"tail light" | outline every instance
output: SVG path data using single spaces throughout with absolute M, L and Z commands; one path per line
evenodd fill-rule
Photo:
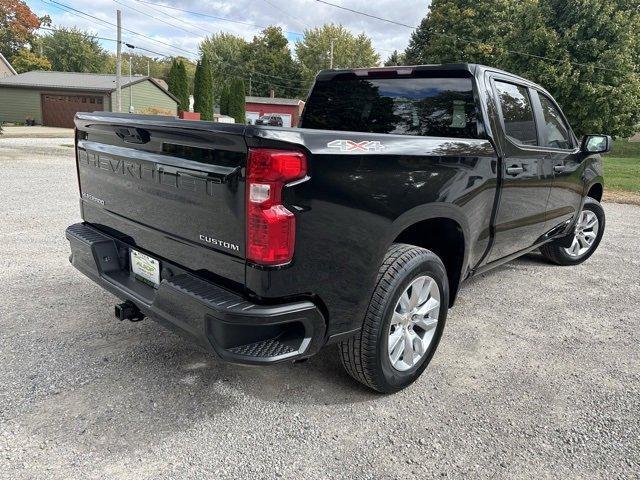
M 301 152 L 258 148 L 249 149 L 247 173 L 247 259 L 258 264 L 273 265 L 283 264 L 292 260 L 295 246 L 295 216 L 282 203 L 282 190 L 286 184 L 304 177 L 307 171 L 307 163 L 305 155 Z

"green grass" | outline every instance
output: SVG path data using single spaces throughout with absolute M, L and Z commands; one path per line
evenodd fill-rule
M 604 170 L 605 188 L 613 190 L 621 190 L 640 193 L 640 154 L 635 158 L 621 158 L 608 155 L 604 157 Z M 611 155 L 616 155 L 615 150 Z
M 625 139 L 616 139 L 614 143 L 613 149 L 611 153 L 604 156 L 604 168 L 605 188 L 608 190 L 620 190 L 629 192 L 640 193 L 640 142 L 630 142 Z

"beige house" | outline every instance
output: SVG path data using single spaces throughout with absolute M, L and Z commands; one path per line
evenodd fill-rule
M 7 59 L 0 53 L 0 79 L 3 78 L 14 75 L 18 74 L 17 73 L 13 68 Z

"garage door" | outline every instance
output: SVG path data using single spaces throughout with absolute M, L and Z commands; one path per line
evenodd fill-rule
M 245 114 L 246 118 L 248 124 L 254 125 L 256 120 L 258 119 L 260 115 L 259 112 L 251 112 L 247 111 Z
M 42 94 L 42 105 L 43 125 L 55 127 L 65 127 L 70 128 L 74 127 L 73 119 L 76 112 L 82 112 L 103 111 L 103 96 L 69 95 Z

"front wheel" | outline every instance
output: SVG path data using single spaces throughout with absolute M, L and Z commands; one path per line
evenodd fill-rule
M 605 214 L 603 209 L 599 202 L 591 198 L 587 198 L 576 223 L 572 238 L 570 243 L 552 242 L 541 247 L 540 250 L 544 257 L 559 265 L 577 265 L 587 260 L 596 250 L 602 238 L 605 228 Z
M 387 253 L 378 273 L 376 285 L 359 334 L 340 343 L 340 352 L 342 363 L 349 374 L 363 384 L 379 392 L 390 393 L 398 391 L 413 383 L 422 373 L 434 355 L 445 325 L 449 299 L 449 287 L 445 268 L 440 258 L 429 250 L 404 244 L 394 244 Z

